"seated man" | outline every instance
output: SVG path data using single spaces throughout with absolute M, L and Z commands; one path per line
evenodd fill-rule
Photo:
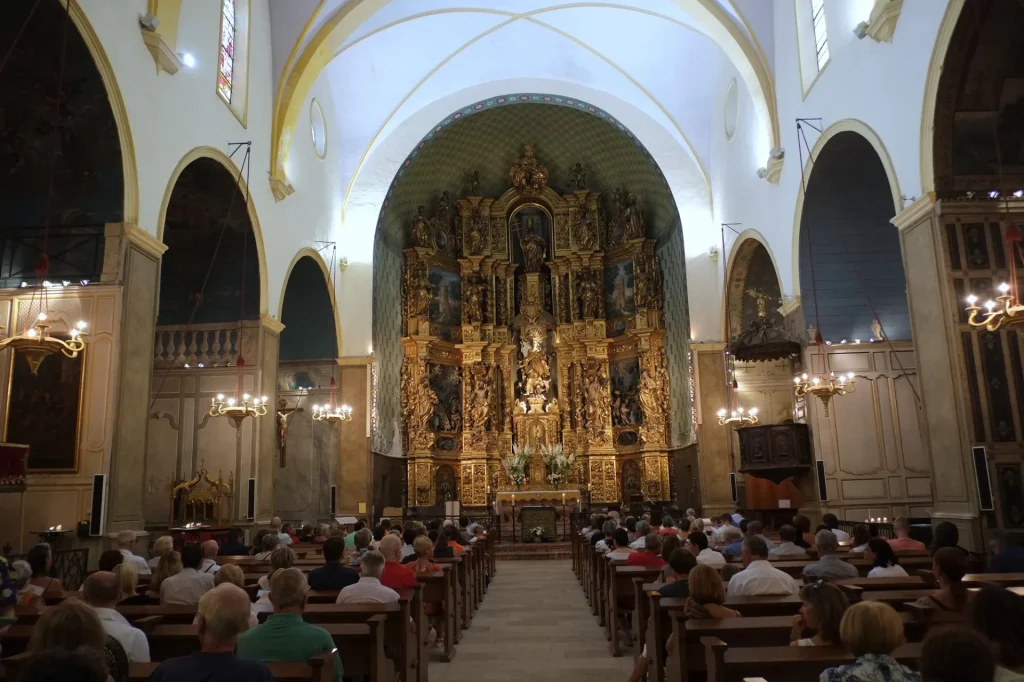
M 129 530 L 124 530 L 118 533 L 117 538 L 118 548 L 123 556 L 125 561 L 133 561 L 138 567 L 138 571 L 140 575 L 151 575 L 151 570 L 149 564 L 143 557 L 138 556 L 133 553 L 136 545 L 136 537 L 134 532 Z
M 344 550 L 344 540 L 339 537 L 331 537 L 324 543 L 323 548 L 324 566 L 311 570 L 308 579 L 310 589 L 319 590 L 340 590 L 359 581 L 359 574 L 354 570 L 343 565 L 341 561 Z
M 748 537 L 743 541 L 742 558 L 745 568 L 730 579 L 728 587 L 729 596 L 781 595 L 796 595 L 798 588 L 797 583 L 786 573 L 771 566 L 767 559 L 768 551 L 763 540 L 757 537 Z
M 724 532 L 721 535 L 724 541 L 724 545 L 721 550 L 721 554 L 725 557 L 739 557 L 742 553 L 742 546 L 744 537 L 744 533 L 737 527 L 729 526 L 724 528 Z
M 385 561 L 384 557 L 379 551 L 372 551 L 363 556 L 361 563 L 361 577 L 357 583 L 344 588 L 339 593 L 335 603 L 342 604 L 358 604 L 395 603 L 399 601 L 399 596 L 396 591 L 381 584 L 380 578 L 384 569 Z
M 219 547 L 216 540 L 211 539 L 202 542 L 203 560 L 200 569 L 200 573 L 216 574 L 220 570 L 220 566 L 216 563 L 216 558 L 218 554 Z
M 612 539 L 613 549 L 607 555 L 613 560 L 628 560 L 628 557 L 636 551 L 629 546 L 628 537 L 628 531 L 622 527 L 616 529 L 612 535 Z
M 261 551 L 254 555 L 254 559 L 260 561 L 268 560 L 270 556 L 281 544 L 279 535 L 272 533 L 265 533 L 260 541 Z
M 732 515 L 724 512 L 718 519 L 719 523 L 715 525 L 712 538 L 712 543 L 718 545 L 725 544 L 725 533 L 727 528 L 735 526 Z
M 100 556 L 98 562 L 98 570 L 103 571 L 112 572 L 117 566 L 125 561 L 124 555 L 118 550 L 106 550 Z
M 798 536 L 798 531 L 791 525 L 787 524 L 780 527 L 779 532 L 780 544 L 774 549 L 769 551 L 769 558 L 785 558 L 794 560 L 807 559 L 808 556 L 805 550 L 795 544 Z
M 264 623 L 244 633 L 238 638 L 237 653 L 240 659 L 268 662 L 306 662 L 318 654 L 335 650 L 333 638 L 326 630 L 304 621 L 302 615 L 308 595 L 308 587 L 305 575 L 297 567 L 277 570 L 271 579 L 270 598 L 273 605 L 273 612 Z M 341 658 L 336 656 L 334 666 L 334 681 L 340 682 L 342 675 Z
M 859 573 L 857 567 L 842 559 L 838 554 L 839 544 L 835 534 L 829 530 L 819 530 L 815 537 L 815 543 L 818 549 L 819 560 L 804 567 L 803 573 L 805 577 L 829 580 L 834 580 L 858 577 Z
M 708 539 L 707 535 L 702 532 L 692 532 L 689 536 L 686 544 L 695 555 L 697 564 L 713 566 L 713 568 L 720 569 L 726 564 L 726 559 L 722 554 L 709 547 Z
M 645 539 L 645 551 L 635 552 L 629 555 L 627 559 L 627 565 L 634 566 L 644 566 L 650 568 L 662 568 L 667 564 L 660 556 L 663 543 L 662 536 L 656 532 L 650 532 Z
M 893 522 L 893 528 L 896 538 L 887 540 L 894 552 L 917 551 L 926 551 L 927 547 L 924 543 L 911 538 L 909 531 L 909 522 L 907 518 L 903 517 L 896 517 Z
M 418 534 L 415 528 L 407 528 L 403 530 L 402 537 L 403 537 L 402 556 L 402 560 L 405 564 L 407 558 L 412 557 L 414 562 L 415 558 L 415 552 L 413 544 L 418 536 Z
M 250 616 L 250 599 L 243 589 L 229 583 L 224 583 L 204 594 L 199 603 L 197 623 L 201 650 L 188 656 L 165 660 L 149 677 L 149 682 L 198 682 L 207 680 L 221 682 L 274 682 L 274 678 L 265 664 L 261 662 L 240 660 L 234 653 L 239 636 L 247 629 Z
M 236 526 L 228 530 L 226 542 L 219 547 L 219 556 L 245 556 L 249 554 L 249 549 L 242 541 L 244 537 L 244 531 L 240 528 Z
M 106 633 L 121 644 L 130 662 L 150 662 L 149 644 L 146 635 L 139 629 L 132 626 L 115 608 L 121 596 L 119 578 L 113 572 L 97 571 L 86 578 L 83 585 L 83 599 L 96 613 Z
M 822 523 L 828 527 L 835 535 L 840 544 L 846 543 L 850 541 L 850 535 L 839 528 L 839 520 L 835 514 L 828 513 L 823 515 L 822 519 Z
M 401 564 L 401 540 L 393 534 L 389 534 L 380 541 L 379 553 L 384 556 L 386 562 L 380 579 L 381 585 L 396 590 L 416 587 L 418 581 L 414 571 L 407 565 Z
M 183 570 L 177 574 L 166 578 L 160 584 L 159 592 L 161 605 L 173 604 L 196 605 L 206 593 L 214 588 L 214 575 L 209 573 L 202 573 L 198 571 L 202 563 L 203 551 L 198 543 L 191 543 L 184 546 L 181 552 L 181 558 Z
M 669 569 L 671 569 L 671 581 L 667 581 L 659 590 L 660 596 L 668 598 L 685 598 L 689 596 L 688 577 L 689 571 L 697 565 L 696 557 L 690 552 L 683 549 L 675 549 L 669 557 Z
M 629 544 L 630 548 L 637 550 L 642 550 L 645 548 L 646 540 L 646 535 L 650 533 L 650 526 L 648 521 L 644 520 L 641 520 L 636 523 L 636 539 Z
M 745 535 L 758 537 L 764 541 L 769 552 L 775 549 L 776 545 L 768 538 L 764 534 L 763 522 L 756 520 L 751 520 L 746 523 Z
M 289 546 L 293 543 L 291 536 L 286 531 L 283 526 L 282 521 L 279 517 L 273 517 L 270 522 L 270 534 L 274 534 L 278 535 L 280 544 L 283 546 Z

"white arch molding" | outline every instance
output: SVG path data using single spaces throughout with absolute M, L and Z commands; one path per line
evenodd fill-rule
M 904 204 L 896 171 L 887 149 L 878 134 L 868 125 L 858 119 L 843 119 L 827 127 L 817 139 L 803 169 L 803 180 L 798 187 L 792 234 L 792 280 L 795 291 L 799 292 L 800 282 L 799 270 L 800 242 L 800 234 L 805 196 L 805 188 L 809 182 L 814 170 L 814 163 L 821 151 L 833 137 L 843 132 L 854 132 L 870 143 L 883 166 L 889 184 L 894 210 L 894 216 L 902 211 Z
M 275 104 L 271 145 L 271 181 L 286 182 L 285 169 L 292 138 L 296 131 L 304 103 L 317 76 L 344 47 L 347 39 L 378 10 L 386 4 L 387 0 L 351 0 L 342 5 L 322 23 L 316 33 L 305 45 L 300 56 L 295 56 L 323 6 L 321 2 L 297 39 L 285 67 Z M 740 74 L 752 98 L 765 150 L 780 145 L 780 139 L 773 77 L 759 46 L 752 44 L 745 33 L 714 0 L 672 0 L 682 9 L 694 18 L 705 34 L 722 49 Z M 517 20 L 524 19 L 558 32 L 587 49 L 593 50 L 573 37 L 534 19 L 535 15 L 561 8 L 588 6 L 587 2 L 551 6 L 527 13 L 518 14 L 483 8 L 472 8 L 473 11 L 508 15 L 510 19 L 499 24 L 497 28 Z M 453 10 L 440 9 L 422 14 L 438 14 Z M 605 7 L 624 7 L 601 3 Z
M 942 72 L 949 46 L 961 13 L 965 5 L 965 0 L 948 0 L 948 5 L 941 21 L 926 76 L 920 131 L 920 169 L 922 192 L 927 195 L 935 192 L 934 143 L 935 114 L 939 88 Z

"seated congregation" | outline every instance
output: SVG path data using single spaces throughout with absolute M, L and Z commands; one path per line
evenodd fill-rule
M 760 521 L 743 519 L 741 512 L 703 520 L 690 508 L 683 519 L 621 516 L 616 511 L 592 515 L 573 541 L 573 568 L 614 656 L 636 655 L 630 682 L 692 681 L 727 682 L 819 680 L 823 682 L 993 682 L 1024 681 L 1024 574 L 1008 554 L 995 550 L 991 559 L 960 548 L 955 525 L 938 523 L 930 546 L 910 537 L 908 520 L 898 517 L 892 525 L 892 538 L 873 536 L 875 525 L 841 523 L 830 513 L 812 534 L 808 517 L 801 516 L 769 533 Z
M 68 591 L 51 574 L 53 554 L 46 543 L 31 548 L 26 559 L 10 562 L 0 556 L 0 680 L 166 681 L 299 679 L 341 682 L 342 677 L 370 682 L 426 682 L 426 666 L 437 647 L 440 660 L 451 661 L 461 630 L 467 628 L 493 574 L 493 551 L 481 526 L 461 520 L 405 521 L 399 529 L 383 518 L 372 531 L 363 519 L 348 530 L 335 525 L 305 526 L 300 531 L 276 518 L 247 545 L 241 528 L 232 528 L 225 539 L 177 545 L 169 535 L 156 539 L 147 558 L 135 553 L 135 534 L 126 530 L 117 536 L 118 549 L 102 553 L 98 570 L 88 573 L 79 591 Z

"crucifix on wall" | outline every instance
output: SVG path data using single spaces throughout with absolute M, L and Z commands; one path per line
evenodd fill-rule
M 277 427 L 279 443 L 280 463 L 281 468 L 285 467 L 286 463 L 286 447 L 288 424 L 292 414 L 298 411 L 303 411 L 302 407 L 288 407 L 287 400 L 281 398 L 278 403 L 277 418 Z

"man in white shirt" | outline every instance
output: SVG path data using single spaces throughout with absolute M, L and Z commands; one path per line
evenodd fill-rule
M 292 543 L 291 537 L 282 530 L 282 522 L 280 517 L 272 517 L 270 524 L 270 532 L 279 536 L 280 544 L 282 546 L 290 546 Z
M 335 603 L 342 604 L 357 604 L 396 603 L 400 598 L 396 591 L 381 584 L 380 579 L 384 568 L 385 558 L 379 551 L 370 551 L 362 556 L 360 560 L 360 568 L 361 576 L 358 582 L 343 588 L 339 593 Z
M 779 532 L 780 544 L 774 549 L 769 550 L 769 559 L 784 558 L 796 560 L 809 558 L 804 549 L 796 545 L 794 541 L 798 538 L 798 533 L 794 526 L 786 524 L 780 527 Z
M 728 585 L 728 595 L 733 596 L 781 595 L 795 595 L 799 591 L 796 581 L 786 573 L 771 566 L 767 559 L 768 551 L 763 540 L 757 537 L 748 537 L 743 541 L 742 560 L 746 568 L 731 578 Z
M 162 581 L 160 587 L 160 605 L 170 604 L 197 605 L 204 594 L 214 588 L 214 575 L 209 573 L 200 573 L 199 569 L 202 563 L 203 551 L 199 543 L 189 543 L 182 548 L 181 557 L 183 568 L 181 572 Z
M 142 557 L 138 556 L 133 553 L 136 543 L 136 537 L 134 532 L 130 530 L 123 530 L 118 533 L 117 537 L 118 549 L 124 557 L 124 561 L 131 561 L 137 565 L 139 575 L 151 575 L 151 569 L 147 561 Z
M 218 543 L 214 540 L 210 539 L 202 543 L 203 560 L 198 572 L 214 575 L 220 570 L 220 566 L 217 564 L 216 559 L 219 549 Z
M 120 586 L 118 577 L 112 572 L 99 571 L 88 576 L 83 585 L 83 599 L 96 613 L 106 633 L 121 644 L 130 662 L 150 663 L 150 652 L 147 637 L 141 630 L 132 626 L 115 608 L 120 595 Z
M 848 543 L 850 540 L 850 535 L 846 532 L 838 528 L 839 520 L 835 514 L 828 513 L 822 516 L 822 523 L 828 527 L 834 534 L 838 542 L 842 545 Z
M 629 546 L 628 533 L 625 528 L 619 527 L 613 532 L 610 541 L 613 546 L 613 550 L 607 553 L 611 560 L 627 560 L 630 554 L 636 552 Z
M 686 547 L 695 553 L 697 563 L 710 566 L 716 569 L 721 569 L 726 563 L 726 559 L 721 553 L 714 550 L 709 547 L 707 535 L 703 533 L 691 533 L 686 542 Z
M 650 523 L 646 520 L 641 520 L 636 523 L 637 538 L 628 546 L 632 549 L 637 550 L 644 550 L 646 547 L 646 537 L 650 532 Z

